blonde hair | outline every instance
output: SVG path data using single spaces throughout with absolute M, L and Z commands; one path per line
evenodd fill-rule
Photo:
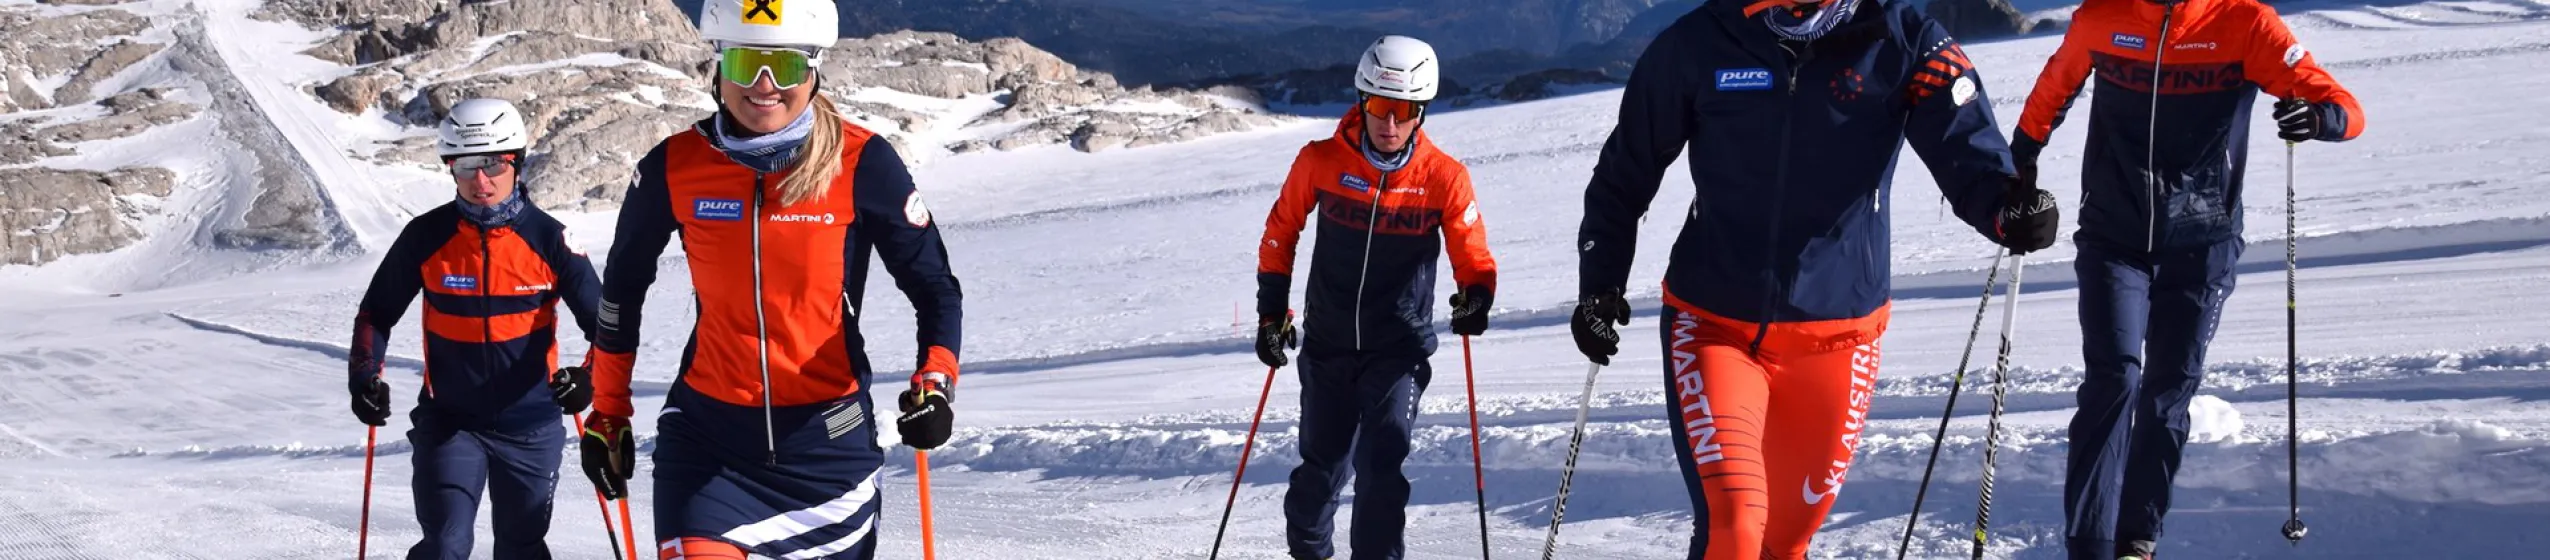
M 812 94 L 813 99 L 809 109 L 815 113 L 813 128 L 798 151 L 790 173 L 780 184 L 782 205 L 793 205 L 806 200 L 820 200 L 826 195 L 832 182 L 842 171 L 841 153 L 844 148 L 845 134 L 842 118 L 833 103 L 819 90 Z

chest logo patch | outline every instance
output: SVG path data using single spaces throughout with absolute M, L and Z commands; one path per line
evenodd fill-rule
M 1371 187 L 1370 183 L 1363 178 L 1350 174 L 1341 174 L 1339 180 L 1339 184 L 1344 187 L 1359 192 L 1366 192 L 1370 191 Z
M 2140 51 L 2146 49 L 2147 41 L 2145 37 L 2138 35 L 2122 33 L 2114 33 L 2112 37 L 2112 44 L 2118 48 Z
M 738 221 L 743 220 L 744 204 L 741 200 L 718 199 L 696 199 L 694 207 L 694 218 L 699 220 L 714 221 Z
M 1764 68 L 1748 68 L 1744 69 L 1720 69 L 1715 72 L 1715 90 L 1720 91 L 1766 91 L 1772 89 L 1773 77 L 1771 72 Z
M 459 291 L 476 291 L 478 287 L 478 279 L 472 276 L 460 275 L 444 275 L 441 280 L 441 284 L 445 289 Z

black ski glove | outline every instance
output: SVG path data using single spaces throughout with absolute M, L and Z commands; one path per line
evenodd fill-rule
M 592 399 L 592 390 L 590 373 L 587 368 L 579 366 L 572 366 L 558 369 L 547 382 L 555 403 L 568 415 L 580 414 L 590 406 Z
M 2059 209 L 2051 192 L 2037 188 L 2029 177 L 2012 178 L 2006 191 L 2003 207 L 1996 216 L 1995 241 L 2018 256 L 2050 247 L 2056 242 L 2060 221 Z
M 1449 304 L 1453 307 L 1450 319 L 1450 330 L 1457 335 L 1466 336 L 1478 336 L 1488 329 L 1489 321 L 1488 313 L 1493 301 L 1493 290 L 1485 286 L 1474 285 L 1465 288 L 1451 297 Z
M 897 399 L 902 414 L 898 419 L 897 429 L 905 444 L 917 450 L 928 451 L 944 445 L 951 438 L 953 419 L 951 394 L 942 390 L 940 383 L 916 375 L 913 385 Z
M 607 499 L 621 499 L 629 496 L 628 482 L 634 473 L 636 444 L 628 419 L 597 413 L 587 419 L 579 444 L 584 472 L 595 488 Z
M 1610 357 L 1617 354 L 1620 337 L 1614 325 L 1626 326 L 1629 322 L 1631 311 L 1621 290 L 1616 289 L 1609 293 L 1599 293 L 1582 297 L 1570 321 L 1571 332 L 1579 350 L 1594 363 L 1608 365 Z
M 2280 100 L 2274 106 L 2274 117 L 2278 125 L 2279 137 L 2289 142 L 2301 142 L 2327 139 L 2329 129 L 2333 128 L 2331 113 L 2341 110 L 2334 105 L 2310 103 L 2297 98 Z
M 386 421 L 391 415 L 392 404 L 389 385 L 382 379 L 375 377 L 362 382 L 356 382 L 350 386 L 352 412 L 360 422 L 366 425 L 377 427 L 386 425 Z
M 1255 349 L 1262 363 L 1272 368 L 1279 368 L 1289 364 L 1289 359 L 1285 353 L 1286 348 L 1299 348 L 1299 339 L 1289 314 L 1282 317 L 1262 317 L 1255 343 Z

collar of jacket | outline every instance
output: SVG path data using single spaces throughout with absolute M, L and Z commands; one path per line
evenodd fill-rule
M 2143 21 L 2155 27 L 2165 14 L 2174 11 L 2172 36 L 2178 35 L 2177 29 L 2185 29 L 2188 24 L 2197 20 L 2198 15 L 2214 12 L 2224 4 L 2224 0 L 2091 0 L 2082 6 L 2086 8 L 2091 3 L 2118 2 L 2130 2 L 2132 13 Z
M 722 108 L 698 124 L 699 132 L 708 139 L 711 145 L 735 162 L 764 173 L 776 173 L 787 167 L 794 159 L 812 129 L 815 110 L 811 107 L 782 130 L 759 136 L 744 138 L 729 135 L 727 131 L 741 128 L 739 124 L 730 126 L 730 119 Z
M 483 206 L 455 197 L 454 205 L 464 219 L 485 229 L 493 229 L 507 227 L 515 223 L 528 205 L 524 198 L 522 186 L 518 183 L 515 191 L 506 199 L 492 206 Z
M 1753 2 L 1749 0 L 1710 0 L 1700 8 L 1712 14 L 1723 31 L 1733 35 L 1748 50 L 1767 63 L 1786 65 L 1793 62 L 1779 47 L 1785 41 L 1766 25 L 1766 15 L 1748 15 L 1744 12 Z M 1887 36 L 1891 29 L 1888 22 L 1900 0 L 1859 0 L 1858 5 L 1849 19 L 1810 43 L 1817 52 L 1837 52 L 1852 49 Z M 2140 2 L 2146 0 L 2122 0 Z

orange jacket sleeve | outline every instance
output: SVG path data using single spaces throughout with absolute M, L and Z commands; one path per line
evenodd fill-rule
M 1496 263 L 1488 247 L 1485 223 L 1478 208 L 1470 175 L 1465 168 L 1453 174 L 1443 208 L 1442 232 L 1457 286 L 1464 289 L 1474 286 L 1483 287 L 1492 292 L 1496 289 Z
M 2047 62 L 2028 98 L 2012 139 L 2012 154 L 2021 167 L 2032 166 L 2053 132 L 2061 123 L 2082 89 L 2092 69 L 2088 48 L 2097 32 L 2095 22 L 2081 20 L 2084 14 L 2076 13 L 2076 21 L 2069 28 L 2061 44 Z
M 2341 141 L 2354 139 L 2362 133 L 2366 122 L 2363 111 L 2356 98 L 2338 83 L 2334 77 L 2318 65 L 2310 52 L 2298 41 L 2271 7 L 2257 6 L 2255 29 L 2249 51 L 2245 55 L 2244 65 L 2250 69 L 2250 78 L 2266 93 L 2281 99 L 2299 99 L 2320 106 L 2330 118 L 2330 128 L 2322 140 Z
M 1306 147 L 1297 158 L 1281 188 L 1279 197 L 1268 215 L 1264 236 L 1258 246 L 1259 262 L 1258 269 L 1259 285 L 1257 310 L 1261 318 L 1283 316 L 1289 309 L 1290 280 L 1298 243 L 1309 215 L 1316 205 L 1317 191 L 1310 178 L 1314 164 L 1312 148 Z

